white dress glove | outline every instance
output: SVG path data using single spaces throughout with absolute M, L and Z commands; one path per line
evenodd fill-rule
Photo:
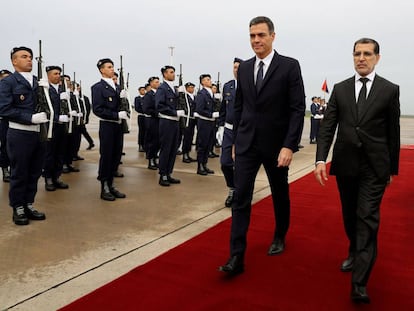
M 222 96 L 221 97 L 221 93 L 215 93 L 214 96 L 215 99 L 221 100 Z
M 77 118 L 78 117 L 82 118 L 83 117 L 83 113 L 81 112 L 77 114 Z
M 123 119 L 127 120 L 128 118 L 128 116 L 126 111 L 121 111 L 117 113 L 119 114 L 118 115 L 119 119 Z
M 45 112 L 41 112 L 32 115 L 31 122 L 34 124 L 39 124 L 48 122 L 47 116 Z
M 49 86 L 49 83 L 47 79 L 43 79 L 43 77 L 40 81 L 39 79 L 38 85 L 41 87 L 47 88 L 48 90 Z
M 79 92 L 76 88 L 73 92 L 73 93 L 75 96 L 79 96 Z
M 121 90 L 120 94 L 120 98 L 127 98 L 128 96 L 127 97 L 127 92 L 125 90 Z
M 177 116 L 180 117 L 186 116 L 185 115 L 185 111 L 183 110 L 177 110 L 176 113 L 177 111 Z
M 218 118 L 219 116 L 219 112 L 213 112 L 212 114 L 212 118 Z
M 216 137 L 217 141 L 219 144 L 220 145 L 222 145 L 224 133 L 224 126 L 220 126 L 217 131 L 216 133 Z
M 69 101 L 69 96 L 67 92 L 64 92 L 60 93 L 60 98 L 61 100 L 65 100 Z
M 178 92 L 180 93 L 184 93 L 185 92 L 185 88 L 183 85 L 178 87 Z
M 70 116 L 74 117 L 78 116 L 78 114 L 76 110 L 72 110 L 71 112 L 70 110 Z
M 65 123 L 69 122 L 69 119 L 67 115 L 59 115 L 59 122 L 61 122 Z

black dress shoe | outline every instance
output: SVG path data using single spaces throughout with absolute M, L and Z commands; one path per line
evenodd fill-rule
M 139 145 L 138 151 L 141 152 L 145 152 L 145 150 L 142 145 Z
M 53 183 L 57 190 L 58 189 L 68 189 L 69 187 L 69 185 L 58 179 L 54 181 L 53 182 Z
M 51 178 L 46 178 L 45 181 L 45 190 L 48 191 L 55 191 L 56 189 L 56 187 L 53 182 Z
M 86 149 L 86 150 L 90 150 L 95 147 L 94 143 L 90 144 Z
M 206 174 L 214 174 L 214 170 L 209 169 L 206 164 L 203 164 L 203 166 L 204 170 L 208 173 Z
M 6 183 L 10 182 L 10 172 L 8 168 L 6 167 L 4 168 L 2 168 L 3 174 L 3 182 L 7 182 Z
M 155 159 L 149 159 L 148 168 L 149 169 L 153 170 L 157 170 L 158 168 L 157 163 L 156 165 Z
M 225 201 L 225 207 L 231 207 L 233 202 L 234 194 L 234 192 L 230 192 Z
M 241 256 L 236 255 L 231 257 L 230 258 L 225 265 L 219 267 L 219 271 L 227 273 L 230 275 L 236 275 L 241 273 L 244 272 L 244 266 L 243 257 Z
M 110 187 L 110 193 L 116 198 L 126 198 L 126 195 L 123 193 L 122 193 L 119 191 L 114 187 Z
M 300 149 L 304 148 L 304 146 L 300 144 L 298 145 L 298 149 Z
M 174 178 L 170 176 L 167 176 L 167 178 L 170 184 L 179 184 L 182 182 L 178 179 Z
M 124 176 L 124 174 L 118 171 L 117 170 L 114 174 L 114 177 L 121 178 L 125 177 Z
M 70 169 L 69 169 L 68 165 L 63 165 L 62 172 L 63 173 L 70 173 Z
M 340 269 L 343 272 L 351 272 L 353 268 L 354 258 L 353 256 L 350 256 L 342 262 Z
M 208 174 L 203 165 L 199 163 L 198 165 L 197 174 L 204 176 L 208 175 Z
M 168 176 L 164 175 L 162 177 L 161 175 L 159 181 L 159 185 L 166 187 L 171 185 L 170 184 L 170 183 L 168 179 Z
M 101 184 L 101 194 L 100 196 L 102 200 L 110 201 L 114 201 L 116 200 L 115 196 L 111 193 L 109 183 L 106 181 L 102 181 Z
M 24 208 L 25 213 L 28 219 L 29 218 L 31 220 L 45 220 L 46 218 L 45 214 L 36 210 L 31 204 L 28 204 L 27 207 Z
M 79 156 L 80 155 L 77 155 L 73 157 L 73 161 L 84 160 L 84 158 Z
M 66 166 L 68 167 L 69 172 L 79 172 L 80 170 L 79 169 L 74 167 L 70 165 Z
M 12 216 L 13 222 L 17 225 L 27 225 L 29 224 L 29 220 L 27 217 L 23 206 L 18 206 L 20 207 L 13 208 L 13 218 Z
M 367 287 L 356 284 L 352 284 L 351 294 L 351 298 L 354 303 L 363 303 L 368 304 L 370 303 L 370 299 L 366 291 L 366 288 Z
M 280 254 L 284 251 L 285 247 L 285 242 L 284 238 L 276 238 L 272 243 L 268 251 L 268 255 L 276 255 Z

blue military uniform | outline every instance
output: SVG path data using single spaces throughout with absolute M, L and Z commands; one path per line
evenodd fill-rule
M 197 122 L 194 116 L 195 108 L 196 108 L 195 101 L 195 96 L 192 94 L 186 93 L 186 98 L 188 105 L 189 110 L 188 113 L 189 115 L 188 126 L 184 128 L 183 140 L 182 145 L 183 158 L 183 162 L 188 163 L 195 161 L 195 160 L 191 158 L 189 154 L 191 151 L 192 144 L 196 125 Z M 194 84 L 188 81 L 185 85 L 186 87 L 190 86 L 194 86 Z
M 146 149 L 144 148 L 145 144 L 145 118 L 142 105 L 143 105 L 143 96 L 139 95 L 136 98 L 135 96 L 134 105 L 135 110 L 138 114 L 137 118 L 138 130 L 138 139 L 139 151 L 142 152 Z
M 36 77 L 32 76 L 32 85 L 20 72 L 14 72 L 13 74 L 5 78 L 0 81 L 0 116 L 9 121 L 9 129 L 7 133 L 7 148 L 10 161 L 11 172 L 9 194 L 9 203 L 13 210 L 13 219 L 16 224 L 21 225 L 25 225 L 29 223 L 28 219 L 41 220 L 45 219 L 45 215 L 33 209 L 33 205 L 37 191 L 37 182 L 41 175 L 42 168 L 44 157 L 44 143 L 40 139 L 40 125 L 32 123 L 32 115 L 35 114 L 38 98 L 38 85 Z M 24 48 L 14 48 L 12 54 L 22 49 L 27 51 L 30 49 Z
M 163 82 L 157 90 L 155 96 L 155 100 L 159 118 L 159 136 L 160 146 L 159 163 L 160 185 L 167 186 L 171 183 L 179 183 L 178 179 L 173 179 L 171 176 L 174 166 L 178 146 L 179 136 L 179 118 L 177 115 L 178 93 L 173 90 L 167 82 Z
M 121 101 L 119 88 L 102 79 L 91 87 L 92 103 L 92 108 L 95 115 L 100 118 L 99 128 L 100 150 L 100 156 L 98 174 L 98 178 L 101 182 L 101 199 L 109 201 L 113 201 L 117 198 L 125 198 L 126 195 L 118 191 L 113 184 L 114 175 L 117 170 L 122 155 L 123 133 L 121 123 L 119 116 L 120 104 Z M 97 65 L 99 69 L 106 63 L 114 63 L 109 59 L 103 59 L 98 61 Z
M 146 134 L 145 139 L 145 144 L 144 148 L 146 152 L 146 157 L 149 162 L 148 168 L 154 170 L 158 168 L 156 161 L 157 154 L 159 150 L 159 124 L 158 113 L 155 104 L 155 98 L 156 90 L 152 89 L 146 93 L 143 99 L 143 111 L 145 115 L 145 129 Z
M 214 106 L 214 99 L 205 87 L 204 88 L 199 91 L 195 100 L 196 106 L 196 111 L 198 115 L 197 128 L 197 156 L 198 168 L 197 173 L 201 175 L 205 175 L 214 173 L 215 172 L 207 168 L 209 149 L 213 141 L 213 135 L 215 127 L 215 118 L 213 118 Z

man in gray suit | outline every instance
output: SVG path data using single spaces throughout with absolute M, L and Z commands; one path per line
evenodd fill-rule
M 341 264 L 341 271 L 345 272 L 352 271 L 351 299 L 355 302 L 369 303 L 370 299 L 366 291 L 366 286 L 377 255 L 377 236 L 379 224 L 379 208 L 386 187 L 392 180 L 392 176 L 398 174 L 400 142 L 400 130 L 399 119 L 400 115 L 399 92 L 399 87 L 376 74 L 375 67 L 380 58 L 379 45 L 374 39 L 362 38 L 354 43 L 353 57 L 356 75 L 335 85 L 319 133 L 317 144 L 315 176 L 320 184 L 324 185 L 327 180 L 326 166 L 325 162 L 336 131 L 338 131 L 333 153 L 330 175 L 335 175 L 341 200 L 343 220 L 346 233 L 349 240 L 349 251 L 348 258 Z
M 251 46 L 256 55 L 240 64 L 238 71 L 236 98 L 234 108 L 234 140 L 235 162 L 234 174 L 235 186 L 235 193 L 232 209 L 232 221 L 230 245 L 230 257 L 226 264 L 219 267 L 219 270 L 232 275 L 243 272 L 247 233 L 250 220 L 251 207 L 255 178 L 262 163 L 267 173 L 272 194 L 276 226 L 267 255 L 276 255 L 282 253 L 285 248 L 285 237 L 289 228 L 290 216 L 290 203 L 288 179 L 288 169 L 293 157 L 293 153 L 297 151 L 304 120 L 305 102 L 304 90 L 300 67 L 297 60 L 278 54 L 272 47 L 275 35 L 273 22 L 268 17 L 260 16 L 250 20 L 249 30 Z

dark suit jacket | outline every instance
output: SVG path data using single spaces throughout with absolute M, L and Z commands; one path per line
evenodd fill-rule
M 377 176 L 385 180 L 391 175 L 398 174 L 400 142 L 400 132 L 399 119 L 400 115 L 399 94 L 399 87 L 376 74 L 363 109 L 358 118 L 355 94 L 355 76 L 335 85 L 319 132 L 316 160 L 325 162 L 337 127 L 338 131 L 334 147 L 330 175 L 353 176 L 358 175 L 360 153 L 365 154 Z
M 236 154 L 241 154 L 247 151 L 253 143 L 267 156 L 277 158 L 281 148 L 285 146 L 294 152 L 298 150 L 298 145 L 303 126 L 305 109 L 305 99 L 303 82 L 298 60 L 280 55 L 276 51 L 264 78 L 260 92 L 257 95 L 254 80 L 254 71 L 255 57 L 241 63 L 238 69 L 238 80 L 234 110 L 235 114 L 234 122 Z

